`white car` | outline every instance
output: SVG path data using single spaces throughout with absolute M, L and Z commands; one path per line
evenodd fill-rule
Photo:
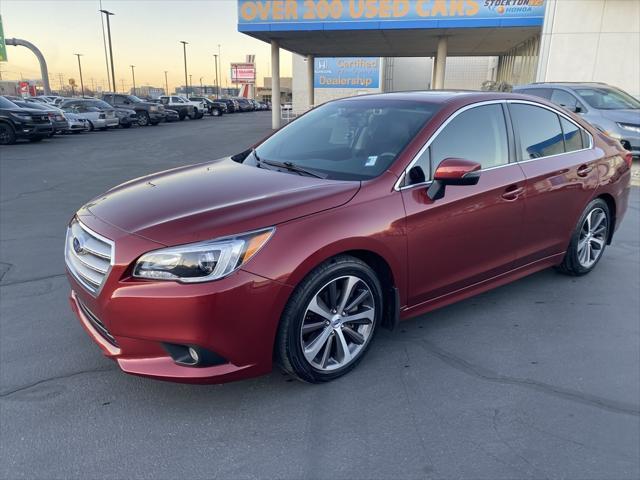
M 202 118 L 207 110 L 205 103 L 201 101 L 192 101 L 184 97 L 175 95 L 169 96 L 161 96 L 160 101 L 166 108 L 173 109 L 179 112 L 187 106 L 194 107 L 188 109 L 187 115 L 192 119 L 198 119 Z

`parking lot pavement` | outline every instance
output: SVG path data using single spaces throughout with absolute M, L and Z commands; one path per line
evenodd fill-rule
M 640 437 L 640 189 L 633 188 L 630 209 L 621 228 L 596 270 L 586 277 L 572 278 L 547 271 L 402 324 L 395 332 L 380 331 L 367 357 L 354 372 L 331 384 L 307 386 L 276 372 L 258 379 L 217 386 L 186 386 L 127 376 L 98 352 L 70 311 L 62 254 L 65 224 L 76 209 L 93 196 L 128 178 L 238 152 L 269 133 L 270 113 L 258 112 L 169 125 L 58 138 L 39 144 L 20 144 L 0 151 L 0 478 L 281 478 L 407 479 L 436 478 L 508 479 L 545 478 L 639 478 Z

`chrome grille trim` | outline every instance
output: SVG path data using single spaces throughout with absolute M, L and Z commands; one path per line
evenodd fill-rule
M 75 217 L 67 228 L 65 244 L 65 262 L 69 271 L 76 280 L 90 293 L 95 296 L 98 294 L 112 267 L 115 247 L 112 241 L 91 230 Z

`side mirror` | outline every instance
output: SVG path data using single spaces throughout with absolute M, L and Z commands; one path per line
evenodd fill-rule
M 427 190 L 427 196 L 432 200 L 441 199 L 444 195 L 446 185 L 475 185 L 479 182 L 481 166 L 479 163 L 457 158 L 447 158 L 439 164 L 434 174 L 433 181 Z
M 582 112 L 582 108 L 580 106 L 576 105 L 573 110 L 574 113 L 580 113 Z

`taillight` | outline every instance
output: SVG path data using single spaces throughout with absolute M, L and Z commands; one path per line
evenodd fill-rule
M 632 167 L 632 163 L 633 157 L 632 153 L 627 151 L 625 155 L 624 154 L 624 159 L 628 167 L 630 168 Z

